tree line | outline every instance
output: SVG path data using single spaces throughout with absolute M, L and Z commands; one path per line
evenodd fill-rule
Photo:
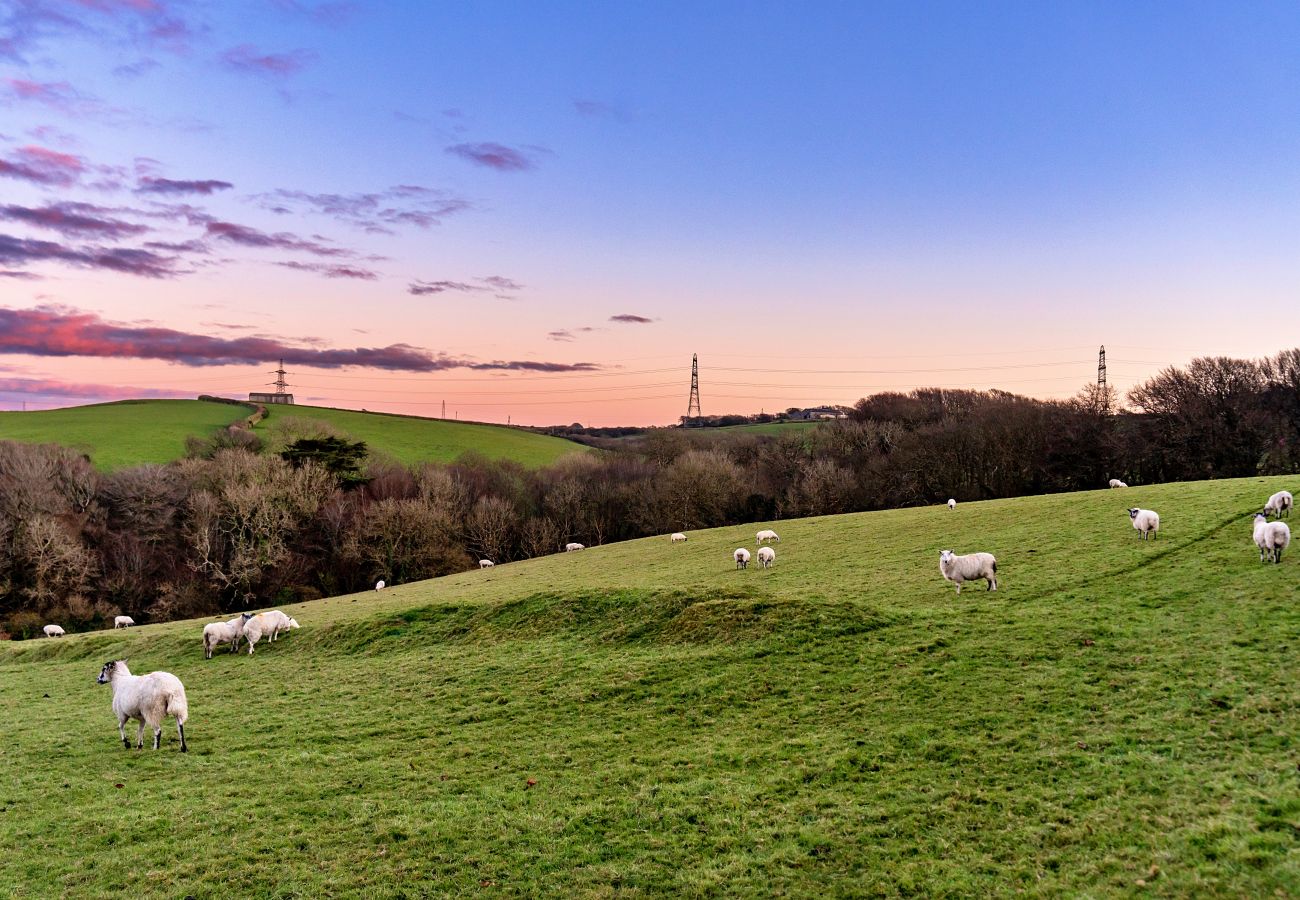
M 70 448 L 0 441 L 0 634 L 30 637 L 51 620 L 71 630 L 104 627 L 120 612 L 148 622 L 242 610 L 366 589 L 380 578 L 395 584 L 468 570 L 482 557 L 499 563 L 557 552 L 570 540 L 594 545 L 656 534 L 783 518 L 1105 487 L 1112 476 L 1133 484 L 1295 472 L 1300 468 L 1300 349 L 1263 360 L 1204 358 L 1159 373 L 1127 394 L 1128 408 L 1090 385 L 1068 401 L 1044 401 L 998 391 L 924 389 L 864 397 L 845 419 L 773 436 L 666 428 L 591 440 L 602 449 L 574 454 L 540 470 L 469 454 L 452 463 L 400 464 L 319 423 L 287 418 L 274 424 L 266 442 L 242 426 L 191 439 L 183 460 L 102 473 Z

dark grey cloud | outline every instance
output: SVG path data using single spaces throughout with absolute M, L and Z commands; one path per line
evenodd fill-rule
M 280 261 L 276 265 L 296 270 L 314 273 L 330 279 L 338 279 L 377 280 L 379 276 L 376 272 L 358 266 L 342 264 L 307 263 L 295 261 Z
M 460 157 L 481 166 L 500 171 L 526 171 L 537 167 L 533 156 L 515 148 L 492 142 L 457 144 L 446 148 L 446 152 Z
M 448 192 L 416 185 L 396 185 L 384 191 L 365 193 L 320 193 L 283 189 L 254 197 L 255 201 L 264 208 L 279 214 L 311 213 L 329 216 L 336 220 L 371 233 L 392 234 L 397 226 L 411 226 L 426 229 L 438 224 L 445 218 L 470 209 L 472 205 L 469 201 Z
M 649 324 L 655 321 L 651 318 L 632 314 L 620 314 L 609 317 L 609 321 L 618 323 L 629 324 Z
M 171 195 L 191 194 L 210 195 L 215 192 L 234 188 L 232 183 L 215 179 L 199 180 L 174 180 L 160 177 L 144 176 L 134 191 L 138 194 L 148 194 Z
M 50 241 L 25 239 L 0 233 L 0 265 L 20 267 L 47 262 L 55 262 L 80 268 L 104 270 L 150 278 L 164 278 L 184 274 L 179 267 L 180 260 L 173 256 L 164 256 L 149 250 L 130 248 L 107 248 L 96 246 L 72 246 Z
M 0 220 L 20 223 L 57 232 L 67 237 L 119 240 L 140 235 L 151 230 L 148 226 L 112 217 L 110 209 L 86 203 L 70 202 L 49 203 L 41 207 L 30 207 L 18 205 L 0 205 Z

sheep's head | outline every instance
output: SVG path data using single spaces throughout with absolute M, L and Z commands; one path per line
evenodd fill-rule
M 1134 519 L 1138 515 L 1139 509 L 1135 508 L 1130 508 L 1127 510 L 1131 519 Z
M 245 622 L 253 617 L 253 614 L 248 613 L 244 613 L 240 616 Z
M 1267 517 L 1265 513 L 1259 512 L 1254 515 L 1254 520 L 1257 522 L 1261 520 L 1267 521 Z
M 102 684 L 109 683 L 114 674 L 118 673 L 120 664 L 121 671 L 125 671 L 126 667 L 125 664 L 126 660 L 110 660 L 104 664 L 97 679 L 97 683 Z
M 954 551 L 950 550 L 940 550 L 940 560 L 941 564 L 951 561 L 954 555 Z
M 290 618 L 288 626 L 289 629 L 296 629 L 300 628 L 300 625 L 295 618 Z

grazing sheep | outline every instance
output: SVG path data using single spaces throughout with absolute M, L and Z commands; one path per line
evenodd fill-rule
M 375 591 L 381 591 L 385 589 L 386 585 L 385 581 L 381 579 L 376 582 L 375 587 Z
M 565 545 L 565 552 L 571 552 L 586 549 L 582 543 L 571 542 Z
M 244 625 L 244 637 L 247 644 L 249 656 L 253 654 L 255 645 L 263 636 L 267 637 L 269 642 L 275 642 L 279 634 L 301 627 L 297 621 L 277 609 L 252 616 Z
M 131 627 L 136 624 L 130 616 L 122 615 L 117 615 L 114 620 L 114 629 L 121 628 Z
M 244 634 L 244 629 L 248 620 L 252 618 L 251 614 L 245 613 L 225 622 L 210 623 L 204 627 L 203 640 L 205 659 L 211 659 L 215 648 L 221 644 L 229 642 L 232 653 L 238 651 L 240 641 Z
M 950 498 L 947 502 L 947 507 L 951 510 L 955 509 L 957 504 L 954 498 Z
M 1291 493 L 1287 491 L 1279 491 L 1271 496 L 1264 508 L 1264 513 L 1267 515 L 1271 514 L 1281 519 L 1284 516 L 1289 517 L 1289 512 L 1293 505 L 1293 497 Z
M 58 625 L 52 624 L 48 624 L 42 629 L 45 636 L 50 638 L 61 637 L 65 635 L 64 629 Z
M 762 568 L 766 569 L 771 567 L 775 559 L 775 549 L 769 546 L 765 546 L 758 549 L 757 556 Z
M 486 569 L 494 567 L 495 563 L 493 561 L 486 559 L 479 560 L 479 565 L 480 569 Z
M 1269 562 L 1280 563 L 1283 551 L 1289 546 L 1290 538 L 1289 526 L 1282 522 L 1268 522 L 1267 516 L 1263 512 L 1255 514 L 1253 528 L 1253 538 L 1260 551 L 1260 562 Z
M 958 556 L 951 550 L 940 550 L 939 568 L 944 578 L 956 584 L 956 593 L 960 594 L 963 582 L 985 579 L 990 591 L 997 591 L 997 561 L 992 554 L 981 552 Z
M 1109 488 L 1113 489 L 1118 488 L 1126 488 L 1129 486 L 1121 480 L 1117 479 L 1110 479 L 1108 483 Z
M 746 569 L 751 557 L 750 551 L 744 548 L 737 548 L 733 554 L 737 569 Z
M 756 539 L 759 544 L 762 544 L 768 542 L 780 542 L 780 538 L 774 530 L 769 529 L 760 531 L 756 534 Z
M 138 719 L 137 747 L 143 750 L 143 734 L 146 723 L 153 731 L 153 750 L 159 749 L 163 720 L 168 716 L 176 717 L 181 752 L 188 752 L 183 727 L 188 717 L 187 699 L 183 685 L 177 677 L 167 672 L 157 671 L 141 676 L 132 675 L 129 671 L 126 659 L 106 662 L 97 680 L 99 684 L 109 684 L 112 692 L 112 708 L 118 720 L 120 734 L 125 748 L 129 750 L 131 746 L 125 732 L 125 723 L 130 719 Z
M 673 533 L 670 538 L 670 543 L 684 542 L 688 540 L 687 536 L 683 533 L 677 532 L 679 533 Z
M 1151 510 L 1135 508 L 1128 508 L 1133 527 L 1139 532 L 1143 540 L 1156 538 L 1160 526 L 1159 515 Z

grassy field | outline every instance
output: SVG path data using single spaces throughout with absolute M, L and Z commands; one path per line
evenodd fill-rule
M 654 538 L 287 608 L 304 627 L 256 654 L 202 659 L 199 621 L 8 644 L 0 656 L 0 896 L 403 897 L 482 893 L 512 896 L 1055 896 L 1268 897 L 1300 894 L 1300 552 L 1274 567 L 1259 564 L 1248 515 L 1291 478 L 1159 486 L 782 522 L 775 569 L 734 571 L 730 550 L 752 542 L 757 525 L 694 533 L 685 545 Z M 187 683 L 191 753 L 179 755 L 173 726 L 161 752 L 122 750 L 98 670 L 107 658 L 129 654 L 134 671 L 171 670 Z M 955 594 L 936 571 L 939 548 L 997 553 L 1002 587 Z M 1138 541 L 1124 506 L 1157 508 L 1164 527 L 1157 543 Z
M 107 471 L 145 463 L 165 463 L 183 456 L 185 438 L 190 435 L 205 435 L 249 414 L 249 409 L 234 405 L 193 400 L 141 400 L 115 402 L 44 411 L 22 412 L 0 412 L 0 439 L 36 443 L 58 443 L 75 449 L 89 456 L 98 468 Z
M 531 468 L 547 465 L 570 453 L 591 451 L 587 447 L 564 439 L 516 428 L 378 413 L 295 405 L 291 407 L 270 407 L 270 416 L 255 428 L 262 435 L 279 420 L 287 416 L 324 420 L 360 440 L 364 440 L 373 451 L 390 456 L 403 463 L 426 461 L 451 461 L 467 451 L 474 451 L 490 459 L 511 459 Z
M 86 453 L 100 470 L 108 471 L 144 463 L 166 463 L 182 456 L 187 435 L 204 435 L 249 414 L 250 410 L 241 406 L 192 400 L 149 400 L 117 402 L 38 412 L 0 412 L 0 439 L 40 443 L 60 443 Z M 531 468 L 546 465 L 571 452 L 590 452 L 588 448 L 560 438 L 504 427 L 295 405 L 288 408 L 270 407 L 270 417 L 256 428 L 261 435 L 288 416 L 325 420 L 359 440 L 364 440 L 373 451 L 406 463 L 425 461 L 452 461 L 466 451 L 475 451 L 491 459 L 513 459 Z
M 788 433 L 802 433 L 810 430 L 821 422 L 815 421 L 790 421 L 759 424 L 749 424 L 729 426 L 717 428 L 703 428 L 698 431 L 732 434 L 747 434 L 776 435 Z

